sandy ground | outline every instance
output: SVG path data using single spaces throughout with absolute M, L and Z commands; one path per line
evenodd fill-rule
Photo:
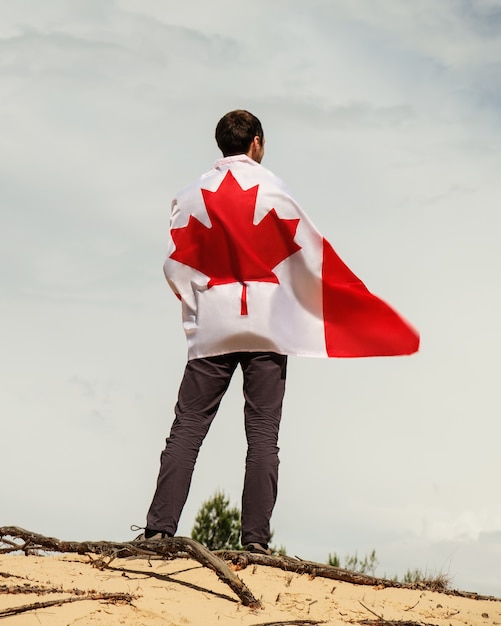
M 244 607 L 230 589 L 217 578 L 216 574 L 191 560 L 183 559 L 149 561 L 143 558 L 117 559 L 107 569 L 101 570 L 91 565 L 88 557 L 65 554 L 46 556 L 28 556 L 6 555 L 0 557 L 0 613 L 7 608 L 70 597 L 82 598 L 82 592 L 132 594 L 130 602 L 86 599 L 0 618 L 1 626 L 112 626 L 122 624 L 134 626 L 239 625 L 252 626 L 278 624 L 382 624 L 393 621 L 411 624 L 433 624 L 439 626 L 501 625 L 501 601 L 460 597 L 434 592 L 389 588 L 383 589 L 288 573 L 272 567 L 252 565 L 237 573 L 261 602 L 264 608 L 255 610 Z M 28 592 L 37 586 L 39 593 Z

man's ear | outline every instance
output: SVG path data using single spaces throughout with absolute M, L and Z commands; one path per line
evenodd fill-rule
M 248 152 L 246 154 L 252 159 L 259 163 L 260 163 L 262 158 L 263 152 L 263 142 L 259 136 L 255 136 L 252 141 L 249 148 Z

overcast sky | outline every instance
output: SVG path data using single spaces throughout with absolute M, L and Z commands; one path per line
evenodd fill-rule
M 403 575 L 408 568 L 450 574 L 454 587 L 501 596 L 500 398 L 499 394 L 501 229 L 501 0 L 257 0 L 245 4 L 227 0 L 180 2 L 157 0 L 0 0 L 0 40 L 1 376 L 0 524 L 13 524 L 64 539 L 130 539 L 130 524 L 144 525 L 187 353 L 178 304 L 162 275 L 172 196 L 220 158 L 213 136 L 218 119 L 230 109 L 248 108 L 262 120 L 266 138 L 264 165 L 283 178 L 320 231 L 373 292 L 387 300 L 421 331 L 421 353 L 408 357 L 355 360 L 291 359 L 282 425 L 279 497 L 273 519 L 274 543 L 303 558 L 325 562 L 329 553 L 363 555 L 375 548 L 380 562 L 377 575 Z M 189 535 L 198 506 L 220 488 L 239 506 L 245 452 L 240 375 L 236 376 L 201 452 L 178 534 Z

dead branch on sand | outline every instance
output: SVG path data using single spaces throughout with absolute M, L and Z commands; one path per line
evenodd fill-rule
M 297 557 L 265 555 L 256 553 L 232 551 L 217 551 L 216 554 L 223 559 L 232 563 L 236 571 L 243 569 L 250 565 L 264 565 L 299 574 L 306 574 L 313 578 L 318 577 L 347 582 L 352 584 L 372 586 L 381 589 L 386 587 L 438 592 L 448 595 L 480 600 L 500 601 L 500 598 L 483 595 L 473 592 L 455 590 L 448 587 L 449 581 L 444 575 L 414 583 L 405 583 L 383 578 L 376 577 L 324 564 L 304 560 Z
M 316 626 L 319 624 L 325 624 L 325 621 L 320 621 L 308 619 L 295 619 L 291 621 L 289 620 L 285 622 L 265 622 L 261 624 L 255 624 L 252 626 Z
M 66 553 L 75 553 L 83 555 L 99 555 L 98 559 L 93 560 L 93 565 L 104 569 L 116 558 L 122 558 L 134 556 L 144 556 L 151 557 L 158 556 L 169 559 L 176 558 L 190 558 L 197 561 L 203 566 L 213 570 L 221 581 L 229 586 L 239 598 L 244 606 L 255 608 L 261 607 L 261 602 L 257 600 L 245 584 L 229 567 L 223 560 L 192 539 L 184 537 L 167 538 L 159 541 L 146 540 L 123 543 L 104 541 L 95 542 L 91 541 L 78 542 L 61 540 L 25 530 L 18 527 L 6 526 L 0 528 L 0 542 L 10 546 L 5 551 L 22 551 L 26 554 L 31 554 L 46 551 Z M 15 539 L 25 541 L 21 544 L 15 543 Z M 8 536 L 12 539 L 3 539 Z
M 355 572 L 332 566 L 308 561 L 283 555 L 277 556 L 246 552 L 232 551 L 217 551 L 216 553 L 219 557 L 232 563 L 236 570 L 244 569 L 249 565 L 264 565 L 299 574 L 307 574 L 313 578 L 319 577 L 341 581 L 359 585 L 404 587 L 408 588 L 409 585 L 375 577 Z
M 393 620 L 380 620 L 370 620 L 355 621 L 350 622 L 360 624 L 364 626 L 436 626 L 430 623 L 417 622 L 413 621 Z
M 5 609 L 0 611 L 0 619 L 6 617 L 30 611 L 56 606 L 60 606 L 67 603 L 72 603 L 77 601 L 92 600 L 103 600 L 107 602 L 117 603 L 121 602 L 130 604 L 136 596 L 130 594 L 120 593 L 105 593 L 89 592 L 60 599 L 41 602 L 37 602 Z

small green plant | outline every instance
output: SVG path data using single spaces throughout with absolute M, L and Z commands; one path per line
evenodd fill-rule
M 412 570 L 408 569 L 400 581 L 406 584 L 412 584 L 422 582 L 425 578 L 425 574 L 419 569 L 417 568 Z
M 444 591 L 449 588 L 451 581 L 449 577 L 445 574 L 440 572 L 435 574 L 430 574 L 417 568 L 412 570 L 408 569 L 400 581 L 410 585 L 418 585 L 430 590 L 439 591 Z
M 431 574 L 418 568 L 408 569 L 402 577 L 396 575 L 391 579 L 396 582 L 400 582 L 411 586 L 415 585 L 421 588 L 434 591 L 445 591 L 450 588 L 451 580 L 449 576 L 440 572 L 435 574 Z M 356 551 L 354 555 L 347 555 L 344 560 L 343 568 L 347 570 L 363 574 L 374 576 L 376 568 L 379 564 L 375 549 L 369 554 L 360 559 Z M 329 553 L 327 563 L 332 566 L 337 567 L 341 567 L 341 561 L 339 557 L 336 553 Z M 385 573 L 384 578 L 387 578 Z
M 280 545 L 279 547 L 271 545 L 270 546 L 271 551 L 274 555 L 283 556 L 287 556 L 287 553 L 286 548 L 284 545 Z
M 377 558 L 375 549 L 373 549 L 369 555 L 365 555 L 363 559 L 358 557 L 357 551 L 352 555 L 347 555 L 345 558 L 343 567 L 345 569 L 363 574 L 375 575 L 375 571 L 379 563 Z M 329 553 L 328 560 L 328 564 L 335 567 L 340 567 L 341 562 L 339 556 L 335 553 Z
M 328 562 L 327 560 L 328 565 L 335 567 L 341 567 L 340 560 L 337 554 L 335 553 L 329 553 L 328 558 Z

